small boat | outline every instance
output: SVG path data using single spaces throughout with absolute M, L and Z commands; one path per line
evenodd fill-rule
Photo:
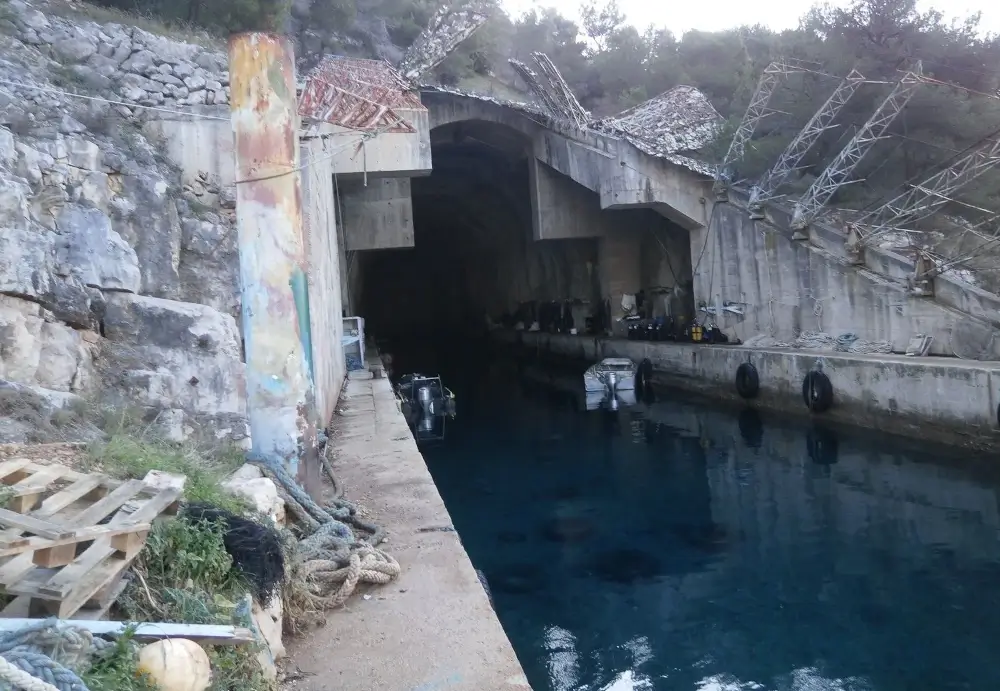
M 589 393 L 601 392 L 613 395 L 620 391 L 634 391 L 637 371 L 637 366 L 629 358 L 606 358 L 586 369 L 584 376 L 585 390 Z
M 445 417 L 454 419 L 457 411 L 455 397 L 451 390 L 444 386 L 439 375 L 405 374 L 400 379 L 396 387 L 396 393 L 400 403 L 400 409 L 409 424 L 414 430 L 415 437 L 419 441 L 442 438 Z M 438 427 L 442 428 L 439 433 L 435 433 Z

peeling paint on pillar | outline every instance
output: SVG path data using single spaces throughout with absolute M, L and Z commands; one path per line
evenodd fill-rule
M 248 405 L 254 453 L 281 463 L 302 482 L 318 465 L 310 367 L 311 353 L 305 267 L 295 74 L 292 46 L 285 38 L 263 32 L 234 35 L 229 42 L 232 123 L 236 166 L 240 275 L 248 391 Z

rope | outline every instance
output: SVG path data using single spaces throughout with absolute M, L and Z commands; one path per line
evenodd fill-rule
M 333 473 L 328 456 L 331 447 L 326 441 L 326 434 L 319 437 L 323 446 L 321 457 L 324 471 L 334 483 L 336 497 L 324 507 L 314 501 L 279 462 L 271 461 L 251 453 L 247 455 L 247 461 L 261 468 L 276 484 L 289 512 L 299 521 L 307 535 L 298 542 L 293 556 L 295 577 L 304 583 L 303 596 L 312 607 L 327 609 L 342 606 L 353 593 L 359 583 L 386 584 L 398 576 L 401 570 L 397 560 L 376 547 L 385 540 L 385 531 L 379 526 L 360 517 L 356 506 L 341 497 L 342 491 Z
M 60 691 L 60 689 L 29 674 L 16 667 L 5 659 L 0 656 L 0 679 L 14 688 L 23 689 L 26 691 Z
M 78 675 L 89 667 L 91 657 L 113 646 L 110 641 L 94 637 L 92 633 L 83 629 L 69 626 L 55 619 L 48 619 L 16 631 L 8 632 L 0 636 L 0 690 L 21 689 L 28 691 L 89 691 Z
M 886 340 L 870 341 L 859 338 L 856 334 L 848 332 L 835 337 L 823 332 L 804 331 L 791 342 L 781 341 L 770 336 L 762 334 L 750 338 L 743 342 L 742 347 L 755 348 L 767 348 L 819 350 L 865 354 L 881 353 L 886 354 L 892 353 L 892 343 Z

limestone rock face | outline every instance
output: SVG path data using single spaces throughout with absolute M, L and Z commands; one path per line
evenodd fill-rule
M 0 24 L 0 80 L 17 85 L 0 90 L 0 328 L 0 390 L 36 397 L 39 407 L 52 410 L 95 396 L 108 402 L 139 405 L 168 438 L 182 440 L 196 433 L 249 445 L 239 314 L 238 268 L 233 191 L 188 163 L 149 123 L 170 117 L 209 122 L 228 115 L 228 76 L 225 46 L 181 41 L 130 26 L 46 13 L 47 5 L 21 0 L 6 0 Z M 6 415 L 0 407 L 0 442 L 31 437 L 32 425 Z M 210 102 L 219 112 L 194 112 L 191 105 Z

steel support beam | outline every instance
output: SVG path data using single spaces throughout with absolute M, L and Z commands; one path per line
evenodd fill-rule
M 864 81 L 864 77 L 854 68 L 838 86 L 826 101 L 799 132 L 761 181 L 751 189 L 749 207 L 752 214 L 760 214 L 763 204 L 777 196 L 778 189 L 799 166 L 803 158 L 816 142 L 823 132 L 830 128 L 835 118 Z
M 229 64 L 231 84 L 231 111 L 236 169 L 237 217 L 243 328 L 247 375 L 247 399 L 254 454 L 268 461 L 278 463 L 308 487 L 308 471 L 318 467 L 312 384 L 312 353 L 302 209 L 294 53 L 288 39 L 271 34 L 247 33 L 232 36 L 229 43 Z
M 921 65 L 919 60 L 914 70 L 905 74 L 896 84 L 890 93 L 868 120 L 802 196 L 796 204 L 791 225 L 793 230 L 802 231 L 811 223 L 838 189 L 849 182 L 856 167 L 878 141 L 883 138 L 889 127 L 905 106 L 920 83 Z

